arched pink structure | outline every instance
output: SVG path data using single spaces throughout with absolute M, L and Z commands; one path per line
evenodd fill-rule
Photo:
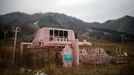
M 56 47 L 60 47 L 60 48 L 62 47 L 63 48 L 67 45 L 68 45 L 72 48 L 73 60 L 73 66 L 76 66 L 77 67 L 79 63 L 79 47 L 78 40 L 75 39 L 74 32 L 71 30 L 67 29 L 53 28 L 45 27 L 40 29 L 39 29 L 36 34 L 34 39 L 33 40 L 31 46 L 30 44 L 30 48 L 45 48 L 54 47 L 52 48 Z M 62 55 L 63 50 L 61 53 Z
M 37 48 L 49 46 L 64 46 L 68 44 L 71 44 L 75 39 L 74 32 L 71 30 L 67 29 L 53 28 L 46 27 L 39 29 L 36 34 L 35 37 L 32 42 L 32 48 Z

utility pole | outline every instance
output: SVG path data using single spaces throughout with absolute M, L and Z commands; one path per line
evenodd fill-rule
M 17 35 L 17 32 L 19 32 L 20 27 L 16 27 L 15 30 L 15 36 L 14 41 L 13 54 L 12 61 L 12 65 L 14 65 L 15 56 L 16 48 Z

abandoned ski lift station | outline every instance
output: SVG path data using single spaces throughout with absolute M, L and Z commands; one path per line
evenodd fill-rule
M 23 49 L 24 45 L 27 45 L 27 48 L 51 48 L 54 53 L 55 51 L 55 56 L 57 52 L 58 52 L 58 53 L 61 57 L 63 63 L 63 67 L 70 67 L 74 66 L 78 67 L 80 61 L 83 62 L 89 62 L 95 64 L 103 63 L 108 62 L 110 62 L 111 57 L 107 55 L 105 51 L 102 49 L 92 50 L 88 52 L 84 49 L 84 46 L 88 46 L 88 47 L 92 46 L 92 43 L 85 40 L 83 42 L 79 42 L 77 38 L 76 40 L 73 30 L 66 29 L 54 28 L 45 27 L 40 29 L 39 29 L 36 34 L 34 39 L 33 39 L 32 43 L 22 42 L 21 43 L 21 57 L 23 57 Z M 81 47 L 82 49 L 79 48 Z

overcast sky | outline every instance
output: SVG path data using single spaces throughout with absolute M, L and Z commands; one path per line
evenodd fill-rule
M 14 12 L 18 11 L 23 12 L 30 14 L 41 12 L 43 13 L 47 12 L 51 12 L 64 13 L 67 15 L 76 17 L 83 20 L 83 21 L 90 22 L 98 21 L 99 22 L 103 22 L 109 19 L 113 19 L 121 17 L 125 15 L 127 15 L 134 16 L 134 0 L 0 0 L 0 14 L 2 15 L 7 13 Z

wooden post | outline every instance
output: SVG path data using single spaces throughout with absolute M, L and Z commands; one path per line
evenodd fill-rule
M 116 56 L 118 56 L 118 52 L 116 47 Z
M 122 44 L 124 44 L 124 34 L 121 35 L 122 39 Z
M 4 34 L 4 40 L 8 39 L 7 38 L 7 33 L 9 32 L 5 30 L 4 32 L 3 30 Z

